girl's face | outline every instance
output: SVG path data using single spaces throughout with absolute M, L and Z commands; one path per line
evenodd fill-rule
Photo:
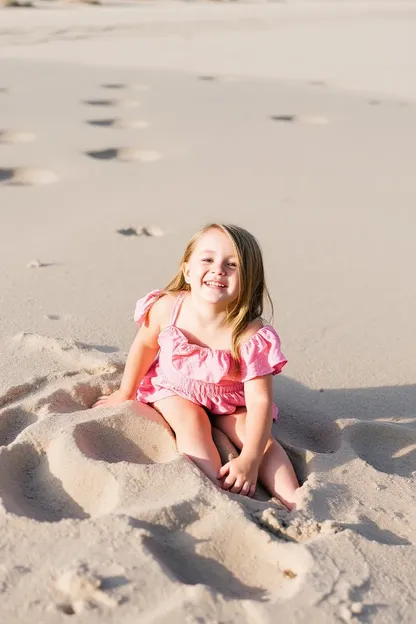
M 217 229 L 212 229 L 201 235 L 197 241 L 194 250 L 184 268 L 184 278 L 190 285 L 192 293 L 196 294 L 209 303 L 220 303 L 226 306 L 237 299 L 239 292 L 239 275 L 238 262 L 231 239 L 223 232 Z

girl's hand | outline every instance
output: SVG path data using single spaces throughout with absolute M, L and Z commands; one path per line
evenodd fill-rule
M 92 408 L 101 407 L 106 406 L 104 407 L 119 405 L 130 399 L 130 397 L 128 397 L 119 389 L 109 395 L 100 396 L 97 400 L 93 405 Z
M 218 473 L 217 478 L 223 480 L 221 487 L 234 493 L 239 493 L 251 497 L 254 495 L 258 474 L 258 465 L 251 460 L 241 455 L 240 456 L 231 460 L 223 466 L 221 468 Z

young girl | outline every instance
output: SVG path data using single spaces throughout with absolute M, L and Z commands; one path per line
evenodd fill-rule
M 280 340 L 275 330 L 261 321 L 264 296 L 271 300 L 265 283 L 262 255 L 256 239 L 247 231 L 237 226 L 212 224 L 205 227 L 192 237 L 186 249 L 178 272 L 164 290 L 156 290 L 138 301 L 134 317 L 139 329 L 130 349 L 120 388 L 108 396 L 101 396 L 93 407 L 115 405 L 134 398 L 151 405 L 160 413 L 174 431 L 179 452 L 186 454 L 215 483 L 224 489 L 253 497 L 258 476 L 273 496 L 277 497 L 290 509 L 295 508 L 295 492 L 299 486 L 291 463 L 283 448 L 271 435 L 272 421 L 277 419 L 277 410 L 272 397 L 272 376 L 280 372 L 287 361 L 280 349 Z M 242 453 L 221 467 L 220 457 L 211 435 L 211 425 L 223 431 Z

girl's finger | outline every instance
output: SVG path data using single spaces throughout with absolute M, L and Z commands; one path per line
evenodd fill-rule
M 223 466 L 222 466 L 218 472 L 217 477 L 219 479 L 221 479 L 228 474 L 229 470 L 229 463 L 227 463 Z
M 250 487 L 248 495 L 249 497 L 253 497 L 255 493 L 256 485 L 254 484 Z
M 235 481 L 235 477 L 229 475 L 224 479 L 222 488 L 226 490 L 228 490 L 234 485 Z
M 233 486 L 230 490 L 233 493 L 240 493 L 243 485 L 244 484 L 244 480 L 239 478 L 237 478 Z
M 98 407 L 105 404 L 108 401 L 104 400 L 99 400 L 92 406 L 93 408 Z
M 240 493 L 243 495 L 247 495 L 249 493 L 250 487 L 250 483 L 246 481 L 243 485 Z

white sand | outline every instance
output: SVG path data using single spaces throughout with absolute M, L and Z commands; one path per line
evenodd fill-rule
M 0 311 L 0 620 L 8 624 L 65 622 L 78 613 L 84 622 L 317 622 L 411 623 L 415 594 L 415 353 L 414 320 L 416 316 L 415 251 L 416 2 L 290 2 L 286 4 L 156 4 L 92 7 L 45 1 L 33 9 L 0 10 Z M 236 222 L 255 232 L 263 246 L 268 279 L 275 304 L 275 320 L 289 364 L 274 386 L 281 417 L 273 433 L 288 447 L 302 483 L 299 510 L 289 515 L 259 490 L 255 501 L 217 491 L 192 463 L 178 455 L 171 434 L 152 409 L 130 403 L 117 409 L 88 410 L 98 395 L 118 385 L 125 355 L 135 330 L 132 315 L 136 298 L 168 282 L 191 233 L 209 220 Z M 225 458 L 233 447 L 217 432 L 215 440 Z

